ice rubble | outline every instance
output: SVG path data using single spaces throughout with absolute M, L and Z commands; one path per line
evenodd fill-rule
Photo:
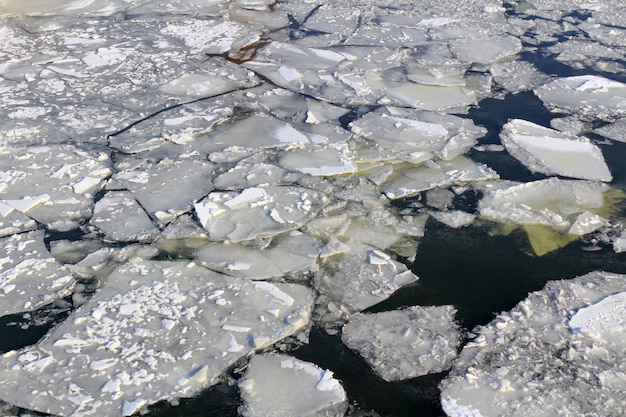
M 461 340 L 459 328 L 454 322 L 455 309 L 451 306 L 431 307 L 414 306 L 403 310 L 391 311 L 373 314 L 355 314 L 342 329 L 342 340 L 347 346 L 356 351 L 373 367 L 377 374 L 387 381 L 395 381 L 412 378 L 430 373 L 440 372 L 449 368 L 456 357 L 456 352 Z
M 130 415 L 161 399 L 190 396 L 211 384 L 231 364 L 251 351 L 265 347 L 301 329 L 308 324 L 313 301 L 312 292 L 303 286 L 292 284 L 255 283 L 224 276 L 188 262 L 143 261 L 122 266 L 108 277 L 103 287 L 86 303 L 36 345 L 4 354 L 0 368 L 0 397 L 12 403 L 30 409 L 63 416 L 100 415 L 115 416 Z
M 504 125 L 499 137 L 509 153 L 534 172 L 589 180 L 610 182 L 612 177 L 600 149 L 585 138 L 575 137 L 523 120 L 516 119 L 510 121 Z
M 74 286 L 75 281 L 68 268 L 56 261 L 50 254 L 44 244 L 44 230 L 38 230 L 0 238 L 0 316 L 36 309 L 71 294 Z
M 245 417 L 263 417 L 267 416 L 284 417 L 294 416 L 309 417 L 319 416 L 338 417 L 345 415 L 348 406 L 346 394 L 339 381 L 333 377 L 333 371 L 321 369 L 313 363 L 302 361 L 286 355 L 271 354 L 253 356 L 243 378 L 239 380 L 238 384 L 244 404 L 240 408 L 241 415 Z
M 625 308 L 625 276 L 603 272 L 593 272 L 571 280 L 551 281 L 540 291 L 532 293 L 509 312 L 502 313 L 492 322 L 475 330 L 476 336 L 463 350 L 449 375 L 442 383 L 442 406 L 449 417 L 498 415 L 505 416 L 549 415 L 577 416 L 586 415 L 620 416 L 626 409 L 623 393 L 626 370 L 620 358 L 624 348 L 624 333 L 626 329 L 623 313 Z
M 553 175 L 608 182 L 612 177 L 595 145 L 574 136 L 590 130 L 618 141 L 624 108 L 623 62 L 623 7 L 620 2 L 538 0 L 505 5 L 499 0 L 472 0 L 452 9 L 449 2 L 423 1 L 398 6 L 396 1 L 339 0 L 330 4 L 236 0 L 162 2 L 150 0 L 21 2 L 6 0 L 0 4 L 0 92 L 3 96 L 0 134 L 0 240 L 20 239 L 39 226 L 64 231 L 80 227 L 86 235 L 73 245 L 52 241 L 51 251 L 77 278 L 96 279 L 104 286 L 90 302 L 40 344 L 5 359 L 17 381 L 44 366 L 40 390 L 62 390 L 59 404 L 86 409 L 133 390 L 145 389 L 143 398 L 126 397 L 115 399 L 118 412 L 129 414 L 160 398 L 191 394 L 180 387 L 163 389 L 152 380 L 140 388 L 131 383 L 166 376 L 176 365 L 146 352 L 146 375 L 122 370 L 89 393 L 82 391 L 84 355 L 74 360 L 75 369 L 49 358 L 53 349 L 82 351 L 90 347 L 52 346 L 60 331 L 74 331 L 94 318 L 89 307 L 125 298 L 141 284 L 112 288 L 107 278 L 116 265 L 125 264 L 111 279 L 157 255 L 189 259 L 233 278 L 192 267 L 199 274 L 239 283 L 256 296 L 265 290 L 285 304 L 290 300 L 263 279 L 310 280 L 321 296 L 317 301 L 322 321 L 340 320 L 385 299 L 398 288 L 417 279 L 394 255 L 412 257 L 428 215 L 454 228 L 470 224 L 476 217 L 533 228 L 540 224 L 575 237 L 606 227 L 611 222 L 597 214 L 607 184 L 551 179 L 524 184 L 499 181 L 497 172 L 464 156 L 471 149 L 497 149 L 490 142 L 475 146 L 487 131 L 461 115 L 482 98 L 533 90 L 550 110 L 566 112 L 571 117 L 550 124 L 568 135 L 517 120 L 505 125 L 501 138 L 509 152 L 532 170 Z M 427 205 L 401 217 L 389 205 L 391 200 L 468 182 L 485 193 L 477 214 L 451 210 L 449 204 L 436 205 L 430 193 Z M 245 326 L 230 325 L 206 332 L 232 334 L 219 340 L 229 359 L 257 348 L 241 338 Z M 555 78 L 544 73 L 543 60 L 528 62 L 528 54 L 549 56 L 574 68 L 575 77 Z M 213 308 L 238 308 L 245 300 L 202 290 L 194 292 Z M 194 386 L 206 385 L 219 374 L 195 364 L 179 372 Z M 93 356 L 95 374 L 104 374 L 118 365 L 100 349 Z M 139 346 L 152 330 L 167 333 L 170 321 L 159 329 L 141 328 L 127 336 Z M 74 379 L 73 385 L 49 384 L 53 368 Z M 130 323 L 131 316 L 119 315 L 104 324 L 113 328 Z M 25 383 L 23 400 L 30 408 L 39 401 Z M 173 282 L 142 285 L 157 295 Z M 548 143 L 571 148 L 565 156 L 544 148 Z M 154 360 L 165 362 L 164 375 L 148 370 Z M 572 168 L 561 161 L 575 155 L 586 163 Z M 625 236 L 614 239 L 615 251 L 623 251 Z M 603 374 L 601 381 L 617 381 L 616 374 Z M 271 321 L 277 309 L 260 313 Z M 68 295 L 68 289 L 44 297 Z M 120 305 L 125 312 L 145 312 Z M 223 370 L 231 361 L 218 362 Z M 611 124 L 598 128 L 597 120 Z M 45 407 L 58 407 L 44 399 Z

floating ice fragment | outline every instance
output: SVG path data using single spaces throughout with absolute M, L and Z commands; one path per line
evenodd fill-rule
M 376 248 L 352 241 L 345 243 L 351 250 L 335 257 L 325 259 L 324 263 L 320 267 L 320 272 L 315 276 L 314 285 L 322 295 L 325 301 L 337 302 L 345 306 L 352 311 L 361 311 L 384 300 L 401 287 L 419 279 L 402 264 L 390 258 L 382 262 L 384 256 L 375 256 L 374 264 L 369 259 Z
M 593 272 L 574 279 L 548 282 L 541 291 L 533 292 L 510 311 L 501 314 L 489 324 L 476 329 L 477 338 L 463 349 L 449 374 L 442 382 L 441 404 L 449 417 L 473 416 L 584 415 L 610 416 L 620 414 L 626 405 L 623 394 L 623 384 L 615 382 L 614 376 L 623 375 L 626 370 L 623 361 L 606 358 L 618 358 L 625 346 L 624 330 L 625 284 L 624 276 L 603 272 Z
M 196 262 L 211 269 L 236 277 L 252 279 L 265 279 L 273 277 L 279 277 L 293 272 L 304 271 L 316 271 L 316 258 L 320 252 L 321 244 L 317 239 L 303 234 L 293 236 L 287 235 L 276 237 L 268 248 L 260 249 L 233 243 L 225 244 L 217 243 L 206 246 L 195 253 L 194 258 Z
M 74 286 L 75 282 L 67 268 L 56 261 L 49 253 L 44 244 L 44 230 L 16 234 L 8 237 L 0 238 L 0 316 L 36 309 L 70 294 Z
M 587 211 L 598 210 L 604 203 L 603 192 L 609 188 L 605 184 L 577 180 L 560 180 L 558 177 L 520 184 L 510 184 L 501 188 L 495 187 L 486 194 L 479 204 L 480 216 L 493 221 L 506 223 L 525 224 L 535 224 L 549 226 L 559 231 L 565 232 L 570 229 L 573 215 Z
M 435 219 L 440 222 L 450 227 L 454 228 L 458 228 L 467 226 L 473 223 L 477 216 L 473 214 L 462 211 L 454 210 L 449 211 L 429 211 L 428 214 Z
M 95 203 L 93 216 L 90 220 L 90 224 L 96 227 L 104 234 L 107 239 L 124 242 L 135 241 L 143 242 L 153 240 L 159 232 L 159 231 L 142 208 L 129 191 L 110 191 Z
M 454 40 L 450 42 L 450 49 L 457 58 L 465 62 L 481 64 L 488 64 L 508 56 L 516 54 L 522 50 L 522 43 L 518 37 L 510 36 L 493 36 L 491 37 L 473 37 Z
M 321 193 L 306 188 L 285 186 L 285 187 L 250 188 L 238 193 L 227 192 L 223 193 L 212 193 L 205 199 L 194 205 L 196 213 L 202 225 L 213 239 L 234 242 L 239 242 L 256 238 L 257 236 L 266 237 L 275 235 L 285 231 L 296 229 L 315 216 L 320 209 L 326 204 L 326 197 Z
M 502 143 L 507 149 L 509 153 L 534 172 L 539 172 L 550 175 L 556 175 L 589 180 L 611 182 L 612 176 L 604 160 L 601 150 L 587 139 L 569 135 L 522 120 L 516 119 L 505 124 L 500 135 Z
M 347 144 L 341 145 L 334 144 L 327 147 L 318 147 L 311 149 L 307 149 L 286 151 L 281 158 L 279 162 L 281 166 L 315 176 L 330 176 L 354 173 L 356 171 L 356 167 L 353 161 Z
M 352 316 L 347 324 L 343 326 L 342 341 L 350 348 L 357 351 L 385 381 L 396 381 L 412 378 L 430 373 L 440 372 L 449 368 L 456 357 L 461 338 L 459 327 L 454 321 L 455 310 L 452 306 L 432 307 L 415 306 L 402 310 L 370 314 L 359 314 Z
M 332 371 L 324 370 L 311 363 L 302 361 L 286 355 L 270 354 L 253 356 L 245 375 L 238 383 L 244 404 L 240 408 L 240 413 L 246 417 L 264 417 L 270 415 L 277 417 L 286 417 L 290 416 L 311 417 L 319 416 L 338 417 L 343 416 L 347 410 L 347 398 L 344 390 L 338 380 L 334 379 Z
M 452 184 L 474 181 L 491 180 L 499 178 L 498 174 L 491 169 L 483 165 L 477 163 L 463 156 L 459 156 L 449 161 L 441 161 L 416 167 L 412 166 L 408 166 L 403 169 L 397 168 L 382 185 L 382 190 L 389 199 L 395 199 L 407 197 L 415 195 L 423 191 Z
M 303 286 L 284 284 L 267 284 L 268 288 L 259 288 L 250 282 L 226 277 L 193 264 L 178 262 L 147 261 L 127 264 L 115 271 L 89 301 L 74 311 L 73 317 L 59 325 L 44 339 L 37 344 L 18 351 L 6 353 L 0 366 L 0 397 L 18 406 L 60 416 L 94 415 L 121 416 L 135 413 L 147 405 L 161 400 L 192 396 L 201 389 L 211 385 L 226 368 L 253 350 L 263 348 L 301 329 L 308 324 L 313 302 L 313 293 Z M 210 295 L 218 293 L 232 302 L 227 305 L 215 305 Z M 274 315 L 265 313 L 269 305 L 274 309 Z M 85 372 L 85 367 L 91 367 L 92 372 Z M 276 302 L 277 298 L 290 302 Z M 265 320 L 257 319 L 264 314 Z M 41 392 L 49 393 L 42 398 Z
M 619 116 L 626 113 L 626 84 L 602 77 L 591 75 L 585 75 L 563 78 L 559 78 L 534 90 L 537 95 L 549 109 L 557 111 L 566 111 L 578 113 L 585 115 L 593 115 L 598 118 Z

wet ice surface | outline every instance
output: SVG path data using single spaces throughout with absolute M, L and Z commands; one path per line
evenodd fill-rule
M 608 257 L 626 252 L 623 207 L 624 170 L 622 166 L 626 103 L 624 6 L 619 1 L 468 1 L 461 9 L 451 2 L 423 1 L 400 5 L 393 1 L 279 2 L 249 0 L 163 3 L 152 0 L 0 2 L 0 307 L 4 316 L 29 321 L 52 303 L 74 312 L 39 342 L 5 354 L 1 362 L 2 400 L 28 409 L 62 415 L 131 415 L 158 401 L 190 396 L 218 382 L 229 384 L 244 403 L 240 415 L 270 415 L 278 406 L 262 399 L 268 387 L 263 378 L 276 379 L 296 392 L 291 397 L 312 395 L 298 415 L 365 415 L 369 409 L 385 410 L 353 385 L 351 373 L 332 379 L 333 367 L 298 362 L 289 355 L 317 327 L 364 357 L 390 389 L 418 383 L 422 375 L 454 370 L 445 385 L 444 408 L 432 404 L 425 415 L 474 413 L 464 399 L 470 390 L 462 380 L 487 390 L 493 374 L 464 374 L 467 352 L 454 362 L 463 329 L 454 320 L 454 309 L 412 271 L 423 240 L 438 227 L 464 234 L 485 229 L 494 236 L 522 236 L 534 257 L 550 256 L 573 244 Z M 618 352 L 623 289 L 604 294 L 571 307 L 565 328 L 560 315 L 545 316 L 541 324 L 569 331 L 575 354 L 587 337 Z M 602 382 L 585 395 L 610 398 L 600 405 L 605 415 L 619 415 L 622 372 L 596 360 L 602 353 L 584 350 L 579 356 L 590 360 L 574 370 Z M 533 388 L 533 400 L 549 389 L 562 395 L 543 408 L 574 403 L 555 378 Z M 365 312 L 405 289 L 424 295 L 384 312 Z M 288 382 L 303 372 L 314 384 L 298 390 Z M 262 347 L 271 353 L 253 358 L 244 377 L 239 366 Z M 501 337 L 489 346 L 497 353 L 515 345 Z M 498 393 L 520 394 L 523 377 Z M 532 360 L 538 352 L 519 350 L 520 364 Z M 522 333 L 538 323 L 509 324 Z M 546 369 L 562 369 L 556 361 L 545 356 Z M 275 367 L 276 350 L 286 367 Z M 396 327 L 397 315 L 407 326 Z

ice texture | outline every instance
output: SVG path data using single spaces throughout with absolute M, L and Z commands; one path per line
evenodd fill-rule
M 431 307 L 414 306 L 401 310 L 370 314 L 355 314 L 342 329 L 342 340 L 347 346 L 356 351 L 369 363 L 380 377 L 387 381 L 395 381 L 413 378 L 430 373 L 440 372 L 449 368 L 456 357 L 461 338 L 459 327 L 454 321 L 455 308 L 451 306 Z
M 510 121 L 504 125 L 500 137 L 503 145 L 507 148 L 508 152 L 534 172 L 589 180 L 610 182 L 612 177 L 600 149 L 585 138 L 575 137 L 522 120 L 517 119 Z
M 215 382 L 217 377 L 230 365 L 250 352 L 267 346 L 304 328 L 309 322 L 313 299 L 311 291 L 301 285 L 265 283 L 261 288 L 248 281 L 227 277 L 188 262 L 144 261 L 119 267 L 89 301 L 74 312 L 69 319 L 57 327 L 36 345 L 4 353 L 0 367 L 0 397 L 25 408 L 62 416 L 106 415 L 111 416 L 131 415 L 160 400 L 191 396 Z
M 626 403 L 623 396 L 625 370 L 623 362 L 618 359 L 624 347 L 624 333 L 626 329 L 623 318 L 625 281 L 624 276 L 605 272 L 593 272 L 571 280 L 550 281 L 542 290 L 532 293 L 510 311 L 502 313 L 490 323 L 475 330 L 476 336 L 463 350 L 448 376 L 442 383 L 442 407 L 449 417 L 469 416 L 586 415 L 619 416 L 626 410 Z
M 137 202 L 129 191 L 113 191 L 104 195 L 101 199 L 96 202 L 90 223 L 103 233 L 107 239 L 114 241 L 149 241 L 155 238 L 159 231 L 145 211 Z
M 248 417 L 263 417 L 267 416 L 284 417 L 294 416 L 309 417 L 339 417 L 344 415 L 348 407 L 346 394 L 340 382 L 334 378 L 332 371 L 322 369 L 312 363 L 296 359 L 287 355 L 275 354 L 253 355 L 243 378 L 239 380 L 238 384 L 244 404 L 240 408 L 241 415 Z
M 54 301 L 70 295 L 75 284 L 75 280 L 68 268 L 55 260 L 44 246 L 44 230 L 37 230 L 25 233 L 17 234 L 6 237 L 0 238 L 0 316 L 26 311 L 34 310 Z

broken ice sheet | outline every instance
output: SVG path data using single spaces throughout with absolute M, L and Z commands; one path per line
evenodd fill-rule
M 609 182 L 613 179 L 600 149 L 587 138 L 579 137 L 557 131 L 524 120 L 514 119 L 505 124 L 500 134 L 501 141 L 509 153 L 532 171 L 541 173 L 589 180 Z
M 111 164 L 108 150 L 97 147 L 93 148 L 81 148 L 68 145 L 50 145 L 45 146 L 22 148 L 5 147 L 0 152 L 0 166 L 11 168 L 0 172 L 0 201 L 4 207 L 9 206 L 18 211 L 53 229 L 62 231 L 71 230 L 91 216 L 93 196 L 104 187 L 105 179 L 111 175 Z
M 347 396 L 339 381 L 333 377 L 333 371 L 321 369 L 313 363 L 307 362 L 282 354 L 266 354 L 253 356 L 243 378 L 238 381 L 238 386 L 240 390 L 243 404 L 238 411 L 245 417 L 289 417 L 293 416 L 306 417 L 324 416 L 329 417 L 340 417 L 344 415 L 348 407 Z
M 75 281 L 67 268 L 55 260 L 45 247 L 43 230 L 39 230 L 0 238 L 0 316 L 36 309 L 71 294 Z
M 557 79 L 535 89 L 535 93 L 551 111 L 573 112 L 584 116 L 602 119 L 609 119 L 620 116 L 626 113 L 626 84 L 595 75 L 584 75 Z
M 144 210 L 137 202 L 131 193 L 127 191 L 112 191 L 107 193 L 99 200 L 95 203 L 92 217 L 89 222 L 93 226 L 99 229 L 104 235 L 106 239 L 121 242 L 128 242 L 133 241 L 144 242 L 151 241 L 160 232 Z
M 401 310 L 384 312 L 373 314 L 356 314 L 342 327 L 342 341 L 350 348 L 358 352 L 373 368 L 380 377 L 387 381 L 397 381 L 443 371 L 449 368 L 457 355 L 457 349 L 461 341 L 461 335 L 458 324 L 454 322 L 455 309 L 451 306 L 429 307 L 415 306 Z
M 626 327 L 624 320 L 626 282 L 624 276 L 605 272 L 592 272 L 575 279 L 549 282 L 541 291 L 533 292 L 510 311 L 501 314 L 489 324 L 473 330 L 478 335 L 463 350 L 448 376 L 442 383 L 441 401 L 444 410 L 449 417 L 498 415 L 517 416 L 540 415 L 589 415 L 618 416 L 626 407 L 623 392 L 625 388 L 626 367 L 620 359 L 624 349 Z
M 587 211 L 596 211 L 604 205 L 604 198 L 603 193 L 610 188 L 605 184 L 580 180 L 563 180 L 556 178 L 550 178 L 545 180 L 541 180 L 524 183 L 502 183 L 500 188 L 494 183 L 491 187 L 487 187 L 485 195 L 479 204 L 479 211 L 482 218 L 497 222 L 527 225 L 539 225 L 550 226 L 557 231 L 566 232 L 570 229 L 578 214 Z
M 352 241 L 343 243 L 346 247 L 338 255 L 329 257 L 320 265 L 320 270 L 315 276 L 313 285 L 320 292 L 322 301 L 326 303 L 337 303 L 352 312 L 361 311 L 386 299 L 402 286 L 417 281 L 417 277 L 403 264 L 394 260 L 384 252 L 371 246 Z
M 121 170 L 112 177 L 125 187 L 158 224 L 162 226 L 170 222 L 183 213 L 191 211 L 193 203 L 206 195 L 213 190 L 212 180 L 214 164 L 203 160 L 187 158 L 173 160 L 166 158 L 156 162 L 145 160 L 132 160 L 117 165 Z
M 235 242 L 239 242 L 260 237 L 269 237 L 287 231 L 297 229 L 315 216 L 327 203 L 327 198 L 324 194 L 307 188 L 292 186 L 271 186 L 266 188 L 254 187 L 245 189 L 240 192 L 212 192 L 204 199 L 194 205 L 196 215 L 202 225 L 208 232 L 211 239 Z
M 24 232 L 36 229 L 38 227 L 36 222 L 31 218 L 24 214 L 16 210 L 11 206 L 0 201 L 0 237 L 3 237 L 18 233 Z
M 428 161 L 416 167 L 411 165 L 401 166 L 394 166 L 393 172 L 381 186 L 382 190 L 388 198 L 395 199 L 413 196 L 423 191 L 457 183 L 492 180 L 499 178 L 497 173 L 485 165 L 479 164 L 463 156 L 459 156 L 449 161 L 439 160 Z
M 316 261 L 321 248 L 321 243 L 316 239 L 298 232 L 292 232 L 285 235 L 275 237 L 268 247 L 262 249 L 234 243 L 215 243 L 202 248 L 194 254 L 194 261 L 210 269 L 215 270 L 234 277 L 252 279 L 265 279 L 273 277 L 279 277 L 296 272 L 317 271 Z
M 620 142 L 626 142 L 626 118 L 621 118 L 613 123 L 606 125 L 594 130 L 594 132 L 612 140 Z
M 304 328 L 309 322 L 313 299 L 311 291 L 305 287 L 291 284 L 254 283 L 227 277 L 196 265 L 183 262 L 164 262 L 147 261 L 128 264 L 117 269 L 91 299 L 36 345 L 4 354 L 0 366 L 0 398 L 17 406 L 61 416 L 97 415 L 116 416 L 131 415 L 160 400 L 191 396 L 215 382 L 216 378 L 229 366 L 252 351 L 265 347 Z

